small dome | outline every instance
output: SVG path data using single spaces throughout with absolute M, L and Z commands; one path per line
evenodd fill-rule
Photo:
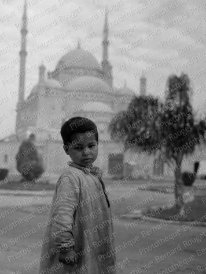
M 124 85 L 124 87 L 117 89 L 116 90 L 117 93 L 124 95 L 134 95 L 135 94 L 133 90 L 132 90 L 126 86 L 126 88 Z
M 42 85 L 46 87 L 55 88 L 61 88 L 61 86 L 59 82 L 54 79 L 47 79 L 43 80 L 43 82 L 36 84 L 32 89 L 28 97 L 29 100 L 32 96 L 33 96 L 39 92 L 39 85 Z
M 44 85 L 48 87 L 55 88 L 61 88 L 61 86 L 59 82 L 54 79 L 47 79 L 45 80 L 44 81 Z
M 83 76 L 75 79 L 69 84 L 68 89 L 72 91 L 88 92 L 101 93 L 111 93 L 111 89 L 109 85 L 101 79 L 96 77 L 90 76 Z
M 127 83 L 125 79 L 124 84 L 121 88 L 119 88 L 115 89 L 116 93 L 118 93 L 122 95 L 134 95 L 135 92 L 127 86 Z
M 83 105 L 81 110 L 79 111 L 90 112 L 102 112 L 113 113 L 113 112 L 109 105 L 106 104 L 101 102 L 88 102 Z
M 89 52 L 79 47 L 73 50 L 72 50 L 63 56 L 60 60 L 57 65 L 57 69 L 67 68 L 70 67 L 90 69 L 96 69 L 100 70 L 101 68 L 98 62 L 94 56 Z

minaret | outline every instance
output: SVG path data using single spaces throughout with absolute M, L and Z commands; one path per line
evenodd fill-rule
M 103 43 L 102 41 L 103 47 L 103 61 L 108 62 L 108 50 L 109 42 L 108 38 L 109 34 L 108 23 L 108 9 L 106 9 L 105 12 L 105 19 L 103 33 Z
M 142 96 L 146 96 L 146 80 L 147 82 L 145 75 L 144 77 L 143 73 L 140 79 L 140 95 Z
M 24 6 L 24 10 L 22 19 L 21 38 L 21 49 L 19 53 L 20 55 L 20 66 L 19 85 L 19 90 L 18 99 L 18 103 L 22 103 L 24 101 L 25 87 L 25 78 L 26 60 L 27 53 L 26 48 L 26 36 L 28 31 L 27 30 L 27 4 L 26 0 L 25 1 Z
M 109 37 L 108 19 L 108 11 L 106 8 L 105 13 L 105 19 L 103 33 L 103 39 L 102 43 L 103 49 L 102 62 L 102 66 L 104 77 L 104 78 L 111 87 L 113 83 L 112 71 L 112 67 L 109 61 L 108 53 L 109 41 L 108 37 Z
M 27 57 L 26 44 L 27 28 L 27 4 L 26 0 L 25 0 L 24 7 L 23 15 L 22 19 L 21 36 L 21 48 L 19 53 L 20 57 L 20 65 L 19 84 L 18 97 L 17 108 L 16 127 L 16 133 L 18 137 L 18 134 L 19 136 L 18 131 L 21 126 L 21 115 L 22 103 L 24 102 L 25 90 L 25 83 L 26 63 L 26 55 Z

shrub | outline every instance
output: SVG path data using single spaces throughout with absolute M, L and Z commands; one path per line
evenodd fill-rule
M 183 172 L 182 175 L 182 179 L 184 186 L 192 186 L 195 180 L 196 176 L 197 175 L 192 174 L 194 173 L 188 172 Z
M 5 179 L 7 177 L 8 173 L 8 169 L 4 168 L 0 168 L 0 181 Z
M 188 172 L 186 171 L 182 173 L 182 177 L 183 185 L 186 186 L 192 186 L 195 181 L 197 174 L 197 172 L 199 168 L 199 162 L 195 162 L 194 164 L 193 173 L 192 172 Z
M 16 166 L 18 171 L 20 172 L 24 179 L 29 180 L 27 181 L 32 181 L 39 178 L 43 173 L 44 172 L 43 163 L 42 157 L 39 154 L 31 138 L 27 140 L 23 141 L 19 148 L 19 150 L 16 156 Z

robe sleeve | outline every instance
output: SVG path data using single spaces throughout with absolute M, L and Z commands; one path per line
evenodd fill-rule
M 79 189 L 77 180 L 71 175 L 64 175 L 60 177 L 57 183 L 56 194 L 56 199 L 54 200 L 51 224 L 51 234 L 55 245 L 57 250 L 62 251 L 66 251 L 73 247 L 75 243 L 72 231 L 73 228 L 75 212 L 77 208 L 79 200 Z

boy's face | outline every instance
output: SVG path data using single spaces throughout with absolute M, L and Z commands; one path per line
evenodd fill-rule
M 79 165 L 84 167 L 88 167 L 92 165 L 92 163 L 96 160 L 98 153 L 98 144 L 96 140 L 95 135 L 93 132 L 86 132 L 84 133 L 79 133 L 74 136 L 72 143 L 67 146 L 64 146 L 64 148 L 65 152 L 69 155 L 73 162 Z

